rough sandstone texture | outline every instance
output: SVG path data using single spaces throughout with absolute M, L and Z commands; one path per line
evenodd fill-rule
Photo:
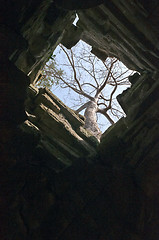
M 74 0 L 61 1 L 41 0 L 35 1 L 31 0 L 23 1 L 2 0 L 0 8 L 0 148 L 0 178 L 0 240 L 50 240 L 54 239 L 61 240 L 153 240 L 159 240 L 159 173 L 159 129 L 158 125 L 159 117 L 159 76 L 158 71 L 159 63 L 158 59 L 159 43 L 158 17 L 159 7 L 157 0 L 145 0 L 128 1 L 122 0 L 98 1 L 80 1 Z M 93 46 L 92 52 L 102 59 L 108 56 L 116 56 L 124 62 L 127 66 L 140 72 L 140 74 L 136 73 L 130 79 L 132 86 L 117 98 L 127 115 L 103 134 L 101 142 L 98 147 L 95 139 L 83 127 L 84 119 L 77 115 L 46 89 L 37 90 L 30 84 L 60 41 L 70 48 L 75 44 L 80 38 Z M 77 27 L 71 27 L 76 11 L 80 18 Z
M 28 89 L 28 97 L 26 101 L 26 108 L 28 119 L 22 126 L 23 130 L 27 130 L 29 122 L 35 125 L 41 135 L 41 138 L 37 147 L 46 148 L 49 153 L 57 159 L 59 163 L 67 164 L 81 157 L 87 156 L 90 157 L 96 154 L 96 148 L 99 143 L 97 139 L 89 132 L 84 128 L 84 122 L 74 111 L 69 108 L 63 103 L 51 92 L 47 88 L 38 90 L 34 87 L 31 84 Z

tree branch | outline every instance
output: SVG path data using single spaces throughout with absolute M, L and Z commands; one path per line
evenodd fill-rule
M 111 108 L 113 96 L 118 86 L 116 79 L 113 77 L 113 74 L 112 77 L 115 83 L 115 86 L 112 92 L 111 91 L 110 99 L 108 107 Z
M 83 92 L 83 89 L 82 91 L 76 88 L 71 85 L 66 81 L 65 81 L 63 77 L 59 76 L 57 73 L 57 76 L 55 71 L 54 76 L 55 77 L 58 79 L 59 79 L 67 86 L 75 92 L 79 94 L 80 95 L 82 95 L 92 101 L 93 100 L 95 99 L 87 94 L 88 93 Z
M 62 45 L 60 45 L 60 46 L 65 54 L 66 54 L 67 57 L 69 62 L 70 62 L 70 64 L 73 70 L 74 75 L 74 79 L 76 82 L 81 92 L 82 91 L 83 91 L 80 84 L 79 79 L 78 81 L 77 77 L 74 61 L 73 54 L 72 50 L 70 50 L 71 54 L 71 59 L 69 55 Z
M 78 113 L 85 109 L 86 108 L 87 108 L 90 102 L 90 101 L 86 103 L 76 110 L 76 113 Z
M 107 108 L 103 109 L 98 109 L 97 112 L 103 114 L 108 120 L 111 124 L 114 124 L 115 123 L 111 117 L 107 114 L 106 109 Z
M 97 88 L 97 92 L 95 96 L 97 99 L 98 96 L 105 87 L 108 81 L 110 75 L 112 75 L 111 71 L 113 66 L 116 61 L 117 63 L 117 58 L 116 60 L 112 62 L 110 68 L 109 68 L 107 76 L 104 82 L 98 90 Z M 104 65 L 106 65 L 105 62 Z M 108 70 L 108 67 L 107 68 Z
M 81 86 L 88 85 L 94 88 L 95 89 L 97 89 L 97 87 L 90 83 L 84 83 L 82 84 L 81 85 Z

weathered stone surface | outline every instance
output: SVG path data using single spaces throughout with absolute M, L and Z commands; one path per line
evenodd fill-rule
M 56 97 L 53 93 L 46 88 L 46 91 L 49 96 L 53 98 L 54 102 L 59 106 L 61 111 L 60 112 L 65 115 L 68 119 L 70 122 L 71 120 L 72 125 L 75 129 L 81 126 L 82 125 L 84 125 L 84 121 L 80 118 L 79 117 L 77 114 L 63 103 L 62 102 L 61 100 Z
M 159 115 L 158 110 L 159 102 L 156 93 L 158 90 L 158 81 L 154 80 L 151 75 L 147 73 L 141 76 L 135 75 L 132 79 L 132 87 L 124 92 L 120 97 L 121 103 L 128 115 L 125 119 L 121 120 L 115 125 L 107 130 L 102 138 L 99 148 L 99 153 L 101 156 L 102 163 L 106 165 L 110 165 L 115 169 L 120 169 L 124 167 L 129 171 L 131 171 L 132 176 L 141 196 L 139 198 L 144 198 L 138 211 L 140 212 L 136 220 L 136 224 L 138 221 L 138 230 L 143 238 L 148 239 L 157 239 L 159 232 L 154 222 L 158 223 L 158 217 L 156 214 L 158 208 L 156 204 L 158 200 L 158 181 L 159 181 L 157 172 L 159 164 L 158 159 L 159 153 L 157 147 L 159 143 L 159 134 L 158 123 Z M 149 231 L 153 228 L 153 232 Z M 149 215 L 149 221 L 147 220 Z
M 51 109 L 56 113 L 58 114 L 60 111 L 60 107 L 56 104 L 55 103 L 46 93 L 44 94 L 42 94 L 37 97 L 35 101 L 35 104 L 40 105 L 42 103 L 47 107 Z
M 154 78 L 152 74 L 148 73 L 142 75 L 141 76 L 136 74 L 129 79 L 132 81 L 132 88 L 128 89 L 122 94 L 118 96 L 118 100 L 120 104 L 121 105 L 128 116 L 129 120 L 132 121 L 136 118 L 142 116 L 147 109 L 148 108 L 156 101 L 158 100 L 159 83 L 158 83 L 157 79 Z
M 114 164 L 114 161 L 118 161 L 117 162 L 117 163 L 121 164 L 125 159 L 123 155 L 124 153 L 124 149 L 125 149 L 122 137 L 123 131 L 127 128 L 124 118 L 121 118 L 116 124 L 109 127 L 107 131 L 103 134 L 101 138 L 101 142 L 99 146 L 99 151 L 102 155 L 107 157 L 101 158 L 108 163 L 106 164 Z M 112 160 L 113 158 L 114 160 L 113 162 Z
M 16 64 L 22 71 L 30 76 L 32 82 L 40 69 L 42 69 L 46 62 L 61 40 L 65 31 L 65 29 L 69 28 L 73 21 L 75 17 L 74 12 L 70 12 L 57 8 L 54 3 L 51 3 L 51 1 L 47 1 L 47 4 L 45 1 L 41 1 L 41 3 L 37 6 L 36 10 L 24 24 L 21 29 L 23 37 L 27 40 L 28 44 L 27 49 L 20 54 L 16 60 Z
M 90 130 L 83 128 L 85 127 L 80 126 L 79 130 L 78 128 L 77 131 L 78 135 L 80 136 L 85 140 L 95 147 L 97 147 L 99 143 L 99 141 L 96 137 L 92 135 L 93 134 L 88 131 Z
M 78 11 L 79 19 L 77 26 L 83 30 L 83 35 L 82 33 L 81 39 L 91 45 L 97 54 L 97 56 L 100 56 L 99 52 L 102 52 L 101 60 L 105 56 L 114 56 L 120 59 L 128 68 L 136 70 L 140 72 L 146 69 L 149 71 L 153 71 L 158 69 L 158 50 L 159 52 L 158 38 L 152 28 L 150 23 L 148 14 L 145 13 L 141 7 L 136 4 L 130 3 L 121 2 L 113 0 L 94 8 L 88 10 L 84 10 Z
M 39 90 L 31 84 L 30 84 L 27 90 L 27 96 L 32 99 L 36 97 L 36 96 L 39 92 Z
M 62 8 L 71 10 L 84 9 L 91 8 L 100 4 L 104 2 L 104 0 L 93 0 L 83 1 L 85 0 L 80 1 L 74 0 L 70 0 L 66 2 L 63 0 L 55 0 L 56 5 Z
M 77 44 L 77 43 L 81 38 L 82 33 L 83 31 L 82 29 L 77 27 L 72 24 L 72 26 L 65 32 L 61 42 L 66 48 L 70 49 Z
M 51 138 L 51 134 L 52 135 L 57 139 L 60 141 L 60 138 L 63 144 L 70 145 L 71 148 L 76 152 L 78 152 L 79 149 L 79 153 L 84 154 L 89 153 L 89 147 L 76 133 L 68 122 L 63 116 L 59 116 L 56 114 L 50 109 L 41 104 L 38 108 L 35 109 L 35 113 L 38 118 L 37 123 L 41 130 L 45 132 L 46 130 L 46 134 Z
M 39 145 L 46 150 L 59 161 L 63 164 L 63 168 L 69 165 L 76 159 L 83 156 L 95 154 L 95 148 L 97 147 L 98 143 L 97 139 L 93 137 L 91 133 L 89 133 L 85 130 L 80 128 L 84 123 L 75 112 L 70 109 L 66 106 L 53 94 L 47 89 L 37 89 L 31 85 L 28 90 L 28 98 L 26 101 L 26 106 L 28 118 L 33 124 L 39 128 L 41 134 L 41 138 L 39 142 Z

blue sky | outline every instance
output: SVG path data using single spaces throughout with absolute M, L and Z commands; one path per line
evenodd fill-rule
M 58 86 L 53 86 L 52 88 L 52 92 L 66 104 L 66 105 L 75 110 L 79 107 L 75 106 L 75 104 L 76 100 L 79 96 L 71 90 L 67 88 L 63 89 Z M 67 59 L 66 60 L 65 54 L 61 51 L 59 47 L 58 46 L 54 52 L 54 55 L 56 55 L 56 61 L 59 66 L 61 65 L 59 64 L 65 64 Z M 109 121 L 102 115 L 100 114 L 98 114 L 98 122 L 101 124 L 99 124 L 102 131 L 103 133 L 110 125 Z M 80 49 L 82 43 L 82 45 L 84 44 L 86 48 L 91 50 L 91 47 L 85 43 L 81 41 L 75 47 L 79 55 L 81 50 Z M 129 86 L 118 86 L 118 88 L 114 96 L 116 97 L 118 95 Z M 61 67 L 68 75 L 68 77 L 70 73 L 68 68 L 64 66 L 62 67 Z M 122 64 L 121 62 L 121 67 L 124 69 L 128 69 Z M 84 103 L 87 101 L 86 99 L 82 102 Z M 115 104 L 118 104 L 117 101 L 115 101 Z M 81 112 L 81 114 L 84 114 L 84 112 Z M 119 110 L 120 108 L 120 106 L 118 105 Z M 117 119 L 113 119 L 116 121 L 117 121 Z M 111 87 L 107 88 L 109 89 L 110 88 L 111 90 Z M 131 71 L 130 72 L 131 74 Z

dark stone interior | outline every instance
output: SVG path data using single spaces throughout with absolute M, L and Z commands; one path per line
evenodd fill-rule
M 0 5 L 0 134 L 0 174 L 1 178 L 0 205 L 0 239 L 5 240 L 110 240 L 159 240 L 159 109 L 159 4 L 157 0 L 136 0 L 132 1 L 120 0 L 102 0 L 84 1 L 70 0 L 64 1 L 36 0 L 2 0 Z M 56 47 L 60 42 L 70 49 L 81 39 L 92 46 L 92 52 L 103 60 L 108 56 L 114 56 L 121 60 L 128 68 L 139 71 L 129 78 L 133 86 L 118 96 L 118 101 L 128 116 L 121 119 L 104 133 L 100 143 L 89 133 L 83 129 L 84 118 L 67 107 L 47 89 L 36 89 L 32 84 Z M 76 27 L 72 25 L 77 12 L 79 19 Z

